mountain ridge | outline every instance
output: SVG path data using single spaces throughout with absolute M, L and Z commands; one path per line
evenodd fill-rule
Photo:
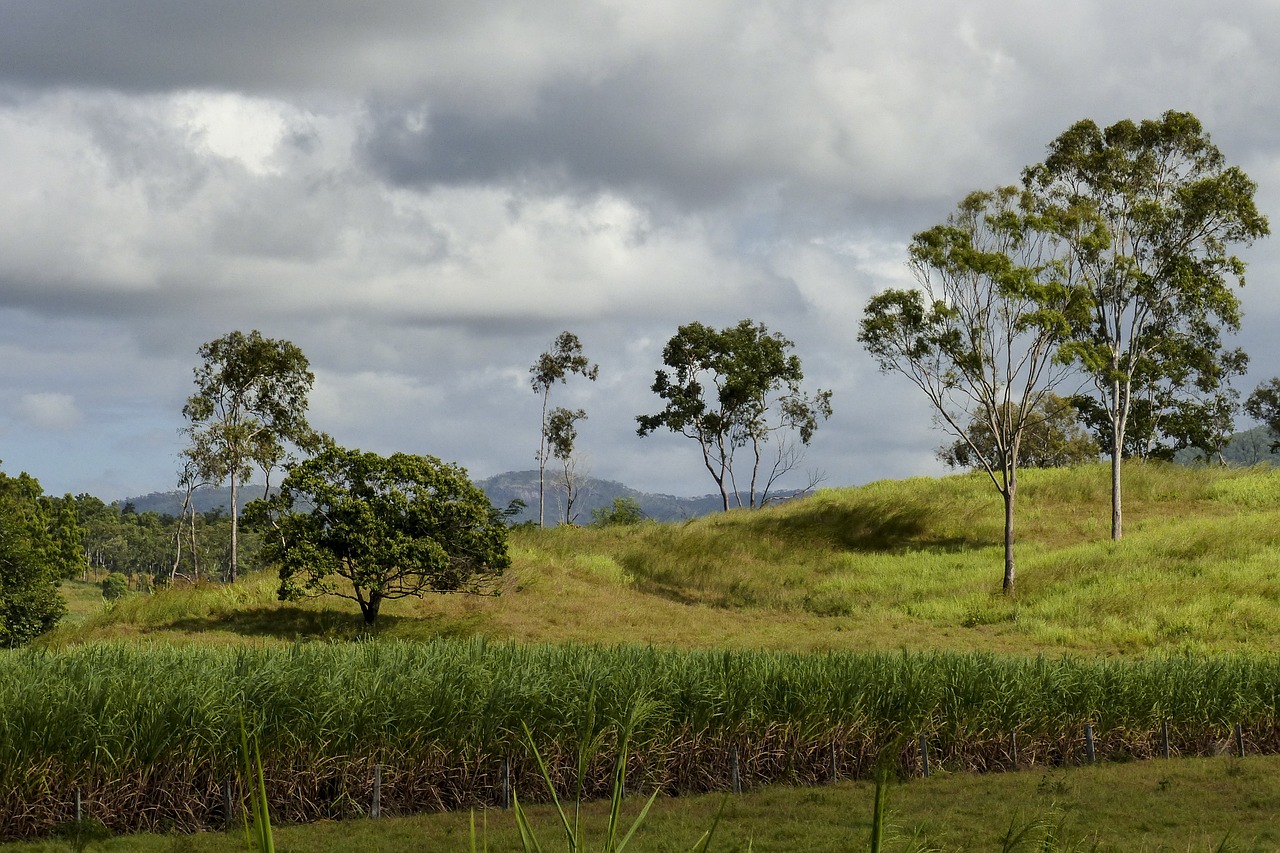
M 609 507 L 617 499 L 628 498 L 636 501 L 646 517 L 658 521 L 678 521 L 710 514 L 722 510 L 722 500 L 719 494 L 685 497 L 639 491 L 619 482 L 594 478 L 583 478 L 577 489 L 572 522 L 580 524 L 591 522 L 593 510 Z M 504 472 L 474 482 L 498 509 L 508 508 L 516 500 L 524 501 L 525 507 L 511 517 L 512 523 L 537 522 L 538 470 Z M 131 505 L 135 513 L 155 512 L 162 515 L 176 516 L 181 514 L 185 491 L 174 490 L 118 499 L 114 504 L 122 509 Z M 230 486 L 207 486 L 192 493 L 192 504 L 198 512 L 230 511 Z M 548 477 L 545 485 L 546 523 L 552 525 L 562 522 L 565 490 L 553 477 Z M 249 484 L 240 487 L 238 496 L 240 508 L 263 495 L 263 484 Z M 776 492 L 778 500 L 790 499 L 802 493 L 796 491 Z

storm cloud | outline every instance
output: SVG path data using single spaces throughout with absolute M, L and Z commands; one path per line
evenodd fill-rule
M 534 466 L 538 411 L 527 368 L 562 329 L 574 330 L 602 371 L 598 382 L 556 387 L 563 403 L 589 411 L 578 441 L 590 474 L 654 491 L 697 495 L 710 489 L 692 444 L 675 436 L 636 437 L 634 417 L 658 406 L 649 388 L 666 338 L 689 320 L 723 326 L 748 316 L 794 339 L 813 387 L 834 388 L 835 417 L 819 431 L 806 463 L 838 485 L 940 470 L 932 452 L 943 440 L 909 385 L 878 374 L 854 340 L 862 306 L 876 290 L 910 281 L 903 262 L 910 235 L 943 219 L 967 190 L 1014 182 L 1053 137 L 1082 117 L 1105 123 L 1181 109 L 1197 113 L 1226 155 L 1259 182 L 1259 206 L 1273 217 L 1280 194 L 1280 115 L 1269 93 L 1280 76 L 1280 44 L 1268 2 L 1031 5 L 713 0 L 698 3 L 230 2 L 213 4 L 20 0 L 0 9 L 0 458 L 8 471 L 29 470 L 51 491 L 88 491 L 110 498 L 172 487 L 197 346 L 236 328 L 297 342 L 317 371 L 312 420 L 347 446 L 428 453 L 462 463 L 477 477 Z M 1241 343 L 1254 357 L 1244 388 L 1280 372 L 1275 335 L 1277 250 L 1267 241 L 1242 253 L 1250 265 Z

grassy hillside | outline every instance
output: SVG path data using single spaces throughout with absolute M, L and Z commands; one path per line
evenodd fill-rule
M 973 475 L 879 483 L 827 492 L 762 511 L 629 528 L 520 530 L 512 532 L 513 565 L 498 596 L 396 601 L 385 608 L 376 633 L 401 640 L 479 636 L 557 644 L 563 640 L 717 649 L 989 651 L 1066 658 L 902 655 L 865 656 L 884 684 L 862 671 L 827 680 L 850 694 L 842 708 L 892 701 L 902 684 L 927 687 L 914 715 L 890 707 L 884 735 L 917 724 L 944 771 L 894 790 L 892 820 L 901 829 L 892 849 L 996 849 L 1009 825 L 1069 817 L 1070 837 L 1100 849 L 1213 849 L 1230 830 L 1233 849 L 1274 849 L 1274 795 L 1258 781 L 1274 766 L 1274 759 L 1145 762 L 1073 770 L 1039 770 L 1056 748 L 1079 753 L 1079 729 L 1090 719 L 1098 730 L 1103 759 L 1152 754 L 1157 721 L 1172 718 L 1176 752 L 1218 751 L 1231 722 L 1243 723 L 1249 753 L 1275 747 L 1274 658 L 1256 652 L 1280 652 L 1280 473 L 1131 465 L 1126 471 L 1126 537 L 1109 542 L 1107 468 L 1025 472 L 1019 513 L 1019 595 L 1015 602 L 1001 596 L 1001 506 L 985 478 Z M 296 766 L 300 708 L 320 707 L 318 742 L 342 744 L 334 732 L 376 738 L 354 750 L 358 761 L 390 730 L 388 695 L 448 713 L 443 697 L 476 701 L 512 717 L 455 709 L 455 719 L 489 726 L 503 738 L 516 731 L 515 719 L 566 724 L 595 684 L 601 708 L 610 707 L 600 655 L 667 660 L 652 650 L 459 644 L 321 644 L 285 648 L 293 640 L 354 638 L 362 632 L 356 608 L 349 601 L 279 603 L 272 578 L 135 595 L 106 607 L 92 584 L 67 584 L 73 618 L 42 643 L 56 647 L 103 639 L 151 641 L 11 655 L 15 692 L 42 686 L 51 696 L 12 696 L 0 704 L 11 709 L 6 743 L 56 741 L 84 746 L 84 757 L 54 760 L 21 746 L 43 768 L 11 772 L 10 786 L 37 787 L 63 772 L 58 790 L 83 786 L 103 808 L 100 788 L 196 766 L 156 752 L 167 741 L 211 750 L 232 728 L 230 699 L 191 736 L 168 720 L 207 714 L 218 695 L 253 697 L 273 760 Z M 845 749 L 872 738 L 863 714 L 856 725 L 817 700 L 807 677 L 864 656 L 677 655 L 674 697 L 710 697 L 756 722 L 752 743 L 761 756 L 790 755 L 774 741 L 790 731 L 801 755 L 823 756 L 843 725 Z M 857 849 L 867 836 L 867 786 L 850 783 L 805 791 L 773 785 L 730 800 L 724 849 Z M 349 849 L 353 827 L 372 828 L 366 849 L 411 849 L 418 839 L 444 832 L 432 849 L 466 848 L 460 815 L 293 829 L 296 849 L 323 849 L 319 835 L 332 832 Z M 520 658 L 505 677 L 476 677 L 499 690 L 447 689 L 437 696 L 396 679 L 461 678 L 460 664 L 406 665 L 396 655 L 423 655 L 438 645 L 475 658 L 477 648 L 514 656 L 548 655 L 545 673 Z M 700 833 L 720 798 L 661 799 L 645 849 L 671 849 L 670 838 Z M 955 772 L 973 765 L 961 734 L 1002 750 L 1010 730 L 1029 772 L 997 773 L 982 778 Z M 675 722 L 684 755 L 712 753 L 730 737 L 710 725 Z M 796 676 L 755 684 L 743 674 L 786 657 Z M 301 667 L 302 676 L 284 678 L 312 657 L 367 657 L 384 665 Z M 410 707 L 402 718 L 443 733 L 470 731 Z M 789 729 L 751 703 L 770 702 L 813 718 L 787 718 Z M 163 849 L 193 849 L 216 834 L 156 839 Z M 1066 673 L 1029 686 L 998 674 L 1021 671 Z M 363 701 L 326 699 L 320 684 L 348 684 Z M 551 683 L 547 696 L 520 707 L 508 694 Z M 465 747 L 478 766 L 495 767 L 498 747 Z M 136 662 L 136 678 L 107 673 L 106 658 Z M 698 718 L 716 723 L 739 718 L 715 707 Z M 986 714 L 956 720 L 955 709 L 976 703 Z M 168 644 L 245 645 L 251 649 L 170 648 Z M 710 752 L 689 749 L 689 731 L 710 742 Z M 511 829 L 505 815 L 494 815 L 495 839 Z M 803 826 L 777 820 L 779 814 L 805 813 Z M 1083 659 L 1086 655 L 1144 657 L 1147 661 Z M 691 671 L 709 661 L 721 680 Z M 405 752 L 404 766 L 432 768 Z
M 1126 539 L 1110 543 L 1107 467 L 1024 472 L 1019 507 L 1019 595 L 1013 602 L 1000 595 L 1002 521 L 998 496 L 984 476 L 972 475 L 879 482 L 858 488 L 831 490 L 762 511 L 721 514 L 681 523 L 606 529 L 517 530 L 512 537 L 513 566 L 498 597 L 441 597 L 393 602 L 384 611 L 377 633 L 403 639 L 480 634 L 518 640 L 624 642 L 692 647 L 818 649 L 943 649 L 1030 653 L 1142 654 L 1171 651 L 1280 650 L 1280 474 L 1271 469 L 1189 468 L 1171 465 L 1132 465 L 1125 469 Z M 78 592 L 77 618 L 47 639 L 51 645 L 141 634 L 165 639 L 238 642 L 244 637 L 281 639 L 354 636 L 360 629 L 354 605 L 336 599 L 285 605 L 274 600 L 274 579 L 259 576 L 231 588 L 182 589 L 124 599 L 108 611 L 85 590 Z

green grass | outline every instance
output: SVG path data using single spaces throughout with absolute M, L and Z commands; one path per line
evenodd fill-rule
M 1019 766 L 1084 762 L 1083 729 L 1092 722 L 1101 758 L 1125 760 L 1159 753 L 1157 734 L 1167 720 L 1175 753 L 1202 754 L 1229 748 L 1231 726 L 1242 723 L 1250 750 L 1275 752 L 1280 745 L 1280 655 L 1107 659 L 1002 657 L 989 654 L 810 654 L 438 641 L 425 644 L 375 640 L 356 643 L 224 647 L 100 644 L 62 650 L 32 650 L 0 655 L 0 827 L 26 835 L 69 819 L 66 801 L 50 792 L 82 790 L 112 828 L 201 827 L 220 820 L 219 784 L 238 767 L 240 716 L 261 748 L 275 813 L 284 821 L 357 816 L 367 808 L 373 764 L 385 766 L 384 806 L 389 812 L 495 803 L 498 767 L 509 758 L 522 801 L 544 796 L 523 731 L 547 758 L 560 785 L 575 787 L 581 782 L 572 758 L 585 740 L 604 746 L 584 788 L 591 797 L 608 791 L 611 733 L 644 706 L 632 737 L 632 790 L 697 793 L 727 786 L 729 754 L 738 751 L 746 785 L 827 780 L 833 747 L 843 776 L 865 776 L 875 755 L 902 737 L 901 767 L 919 768 L 918 737 L 925 737 L 936 764 L 951 771 L 1010 768 L 1010 735 L 1018 736 Z
M 722 750 L 727 732 L 754 732 L 767 746 L 816 742 L 831 732 L 927 730 L 952 771 L 982 764 L 956 745 L 968 738 L 990 745 L 1016 727 L 1050 751 L 1055 732 L 1094 720 L 1114 757 L 1151 750 L 1136 732 L 1172 716 L 1187 750 L 1210 749 L 1233 720 L 1254 724 L 1259 739 L 1274 739 L 1280 644 L 1280 475 L 1273 472 L 1129 464 L 1125 470 L 1126 539 L 1110 543 L 1107 468 L 1024 472 L 1018 517 L 1019 591 L 1015 601 L 1001 596 L 1001 513 L 997 494 L 981 475 L 925 478 L 834 490 L 758 512 L 734 512 L 679 524 L 603 529 L 519 530 L 512 534 L 513 565 L 497 597 L 437 597 L 388 603 L 373 634 L 385 642 L 349 643 L 367 637 L 353 604 L 337 600 L 279 603 L 271 576 L 252 576 L 235 585 L 172 589 L 104 605 L 96 584 L 67 583 L 71 617 L 34 652 L 0 656 L 14 667 L 0 681 L 7 732 L 0 740 L 38 762 L 60 737 L 77 743 L 48 778 L 107 778 L 154 765 L 181 776 L 199 754 L 224 756 L 230 717 L 250 697 L 268 765 L 330 750 L 391 750 L 406 737 L 420 746 L 447 741 L 478 762 L 507 747 L 522 722 L 530 722 L 553 752 L 572 749 L 570 708 L 589 686 L 609 682 L 615 718 L 638 691 L 665 690 L 666 728 Z M 918 828 L 934 847 L 910 848 L 903 836 L 888 849 L 995 849 L 1009 822 L 1064 818 L 1078 841 L 1098 837 L 1104 850 L 1210 850 L 1231 830 L 1236 850 L 1280 850 L 1269 820 L 1280 800 L 1269 780 L 1280 765 L 1251 757 L 971 776 L 959 772 L 893 789 L 893 819 L 906 833 Z M 776 786 L 732 799 L 719 849 L 841 849 L 862 849 L 870 816 L 870 788 L 849 783 L 806 791 Z M 465 814 L 369 823 L 362 821 L 283 829 L 281 849 L 465 849 Z M 685 850 L 709 824 L 719 797 L 660 798 L 636 850 Z M 101 849 L 212 850 L 223 836 L 201 835 L 108 843 Z M 507 814 L 491 813 L 491 850 L 514 838 Z M 843 650 L 917 651 L 919 655 L 789 655 Z M 507 663 L 471 671 L 462 662 L 492 654 Z M 617 679 L 609 653 L 639 669 Z M 631 645 L 619 651 L 570 645 L 583 642 Z M 434 663 L 419 658 L 433 648 L 449 650 Z M 658 722 L 639 739 L 651 747 Z M 662 649 L 706 650 L 690 657 Z M 500 642 L 439 642 L 479 637 Z M 429 684 L 422 672 L 449 676 Z
M 1069 769 L 1046 768 L 1003 774 L 941 774 L 892 786 L 889 791 L 889 836 L 885 850 L 998 851 L 1009 828 L 1034 827 L 1027 842 L 1041 840 L 1050 826 L 1059 828 L 1060 845 L 1049 850 L 1098 850 L 1102 853 L 1211 853 L 1226 838 L 1229 851 L 1280 851 L 1280 757 L 1250 757 L 1243 760 L 1224 757 L 1136 762 Z M 749 844 L 753 853 L 841 853 L 868 849 L 873 789 L 869 782 L 845 782 L 814 788 L 772 787 L 729 798 L 711 851 L 743 853 Z M 410 853 L 467 853 L 469 812 L 274 828 L 279 849 L 299 853 Z M 711 823 L 725 799 L 720 793 L 694 797 L 658 798 L 629 849 L 641 853 L 669 853 L 688 849 Z M 88 848 L 103 853 L 230 853 L 244 850 L 243 832 L 184 835 L 142 835 L 119 837 Z M 491 853 L 520 850 L 513 814 L 506 810 L 476 812 L 477 827 L 484 827 Z M 65 842 L 0 843 L 2 853 L 62 853 L 70 848 Z M 588 838 L 602 834 L 610 804 L 601 801 L 583 808 Z M 547 805 L 529 808 L 539 834 L 554 838 L 559 819 Z M 624 816 L 635 816 L 644 800 L 635 796 L 624 803 Z M 1042 849 L 1029 842 L 1020 849 L 1030 852 Z
M 1018 594 L 1015 601 L 1002 597 L 1001 509 L 995 490 L 980 474 L 886 482 L 834 490 L 757 512 L 734 511 L 684 523 L 593 529 L 516 530 L 512 538 L 513 565 L 497 597 L 440 596 L 387 603 L 376 634 L 409 640 L 480 635 L 521 641 L 630 643 L 717 648 L 983 650 L 1005 653 L 1154 654 L 1173 652 L 1280 651 L 1280 474 L 1268 469 L 1235 470 L 1132 463 L 1125 470 L 1127 536 L 1120 544 L 1109 541 L 1109 484 L 1107 466 L 1023 472 L 1018 518 Z M 212 586 L 127 597 L 107 612 L 100 601 L 42 642 L 52 646 L 140 635 L 180 642 L 292 641 L 301 638 L 349 639 L 364 633 L 354 605 L 338 599 L 287 604 L 274 601 L 275 579 L 259 575 L 231 588 Z

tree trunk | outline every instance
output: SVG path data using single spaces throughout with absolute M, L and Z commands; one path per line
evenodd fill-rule
M 538 453 L 539 471 L 539 513 L 538 524 L 540 528 L 544 526 L 545 510 L 545 476 L 547 441 L 547 409 L 549 394 L 549 385 L 543 395 L 540 431 L 540 444 Z
M 234 583 L 238 577 L 238 501 L 237 476 L 233 473 L 231 480 L 231 538 L 230 571 L 229 580 Z
M 1119 541 L 1122 537 L 1121 469 L 1121 459 L 1119 447 L 1113 447 L 1111 463 L 1111 479 L 1112 499 L 1111 522 L 1111 537 L 1113 541 Z
M 1014 514 L 1016 495 L 1016 474 L 1011 476 L 1002 492 L 1005 512 L 1004 535 L 1004 574 L 1002 587 L 1004 595 L 1011 598 L 1015 596 L 1015 545 Z
M 1128 402 L 1126 398 L 1124 410 L 1120 407 L 1120 383 L 1116 381 L 1114 395 L 1115 408 L 1112 423 L 1111 472 L 1111 539 L 1118 542 L 1122 537 L 1121 465 L 1123 448 L 1123 438 L 1125 422 L 1124 414 L 1127 414 Z
M 374 590 L 369 593 L 368 601 L 360 601 L 362 613 L 366 626 L 372 627 L 377 617 L 382 599 L 382 595 Z
M 729 495 L 725 484 L 726 476 L 723 464 L 718 474 L 712 462 L 712 458 L 707 445 L 703 442 L 702 450 L 704 465 L 718 486 L 722 500 L 723 511 L 727 512 L 729 508 Z

